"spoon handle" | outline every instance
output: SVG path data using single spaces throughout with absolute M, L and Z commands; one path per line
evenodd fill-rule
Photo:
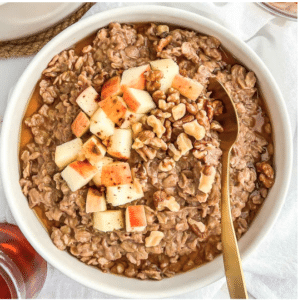
M 222 191 L 221 208 L 222 212 L 221 213 L 222 218 L 221 221 L 221 235 L 223 250 L 223 254 L 224 264 L 228 288 L 231 299 L 248 299 L 245 283 L 238 247 L 231 215 L 230 204 L 229 174 L 230 158 L 230 149 L 227 151 L 223 151 L 222 158 L 222 178 L 221 187 Z

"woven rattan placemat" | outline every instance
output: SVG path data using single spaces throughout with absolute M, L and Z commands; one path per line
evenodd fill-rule
M 36 53 L 47 43 L 54 37 L 62 31 L 79 20 L 95 3 L 85 3 L 76 11 L 68 17 L 52 27 L 45 30 L 34 35 L 28 36 L 23 38 L 2 42 L 0 42 L 0 58 L 7 58 L 24 56 L 28 56 Z

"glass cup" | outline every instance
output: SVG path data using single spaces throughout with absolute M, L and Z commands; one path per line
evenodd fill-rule
M 297 2 L 255 2 L 264 9 L 271 13 L 280 17 L 283 17 L 289 19 L 287 20 L 297 21 Z
M 0 223 L 0 299 L 27 298 L 35 298 L 43 287 L 46 278 L 47 270 L 47 263 L 33 248 L 26 239 L 17 226 L 6 223 Z

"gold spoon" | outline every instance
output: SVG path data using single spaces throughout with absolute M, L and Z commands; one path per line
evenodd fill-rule
M 224 129 L 223 133 L 219 133 L 219 137 L 221 141 L 222 159 L 221 197 L 221 236 L 223 251 L 223 255 L 226 278 L 230 296 L 233 299 L 248 299 L 245 283 L 238 247 L 231 215 L 230 202 L 229 176 L 230 164 L 230 153 L 233 146 L 237 139 L 239 131 L 239 122 L 235 106 L 233 101 L 224 87 L 216 78 L 210 78 L 209 82 L 208 91 L 212 92 L 212 98 L 222 100 L 224 107 L 224 112 L 215 119 L 221 124 Z

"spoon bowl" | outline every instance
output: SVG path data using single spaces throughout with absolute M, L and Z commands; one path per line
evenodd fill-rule
M 234 103 L 230 97 L 227 91 L 221 83 L 215 78 L 210 78 L 208 88 L 208 90 L 212 92 L 212 98 L 221 100 L 224 106 L 223 113 L 213 118 L 220 123 L 223 128 L 223 132 L 219 133 L 219 137 L 221 141 L 221 150 L 225 151 L 230 149 L 236 141 L 239 133 L 239 122 L 238 117 Z

